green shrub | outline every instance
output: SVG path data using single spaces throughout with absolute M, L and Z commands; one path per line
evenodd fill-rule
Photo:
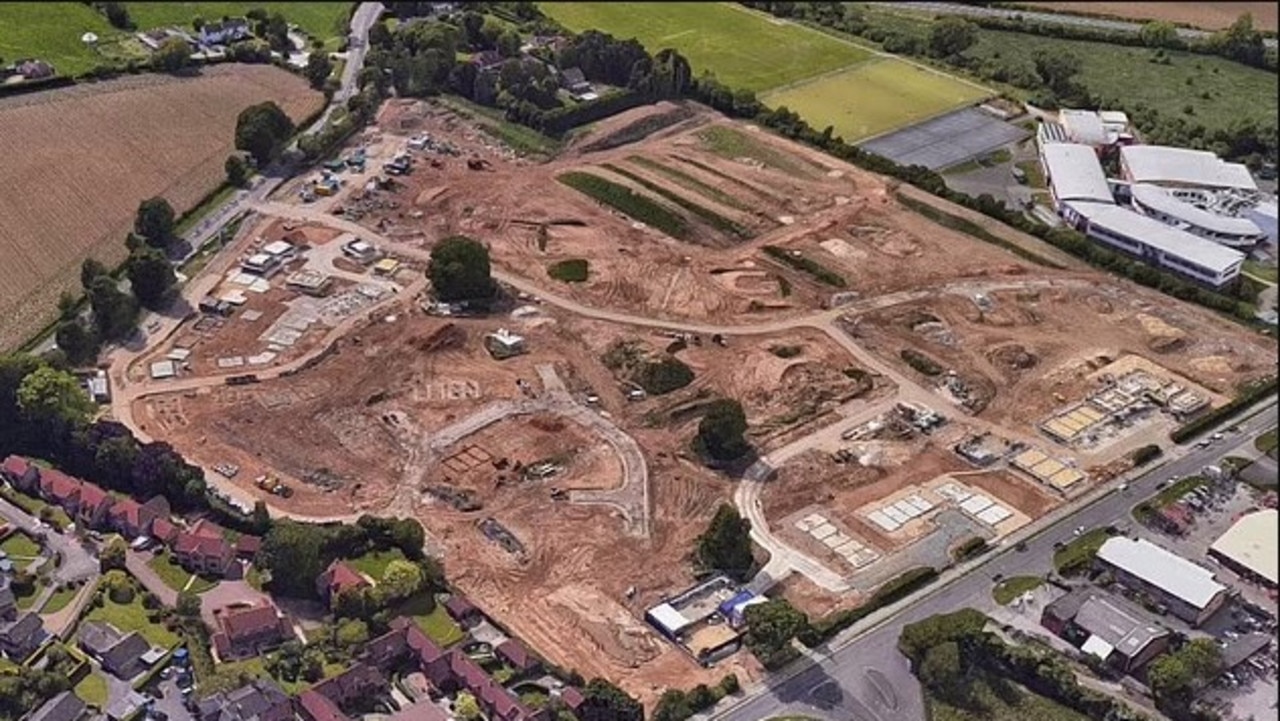
M 558 181 L 638 221 L 655 228 L 671 237 L 682 240 L 688 239 L 690 235 L 688 224 L 682 217 L 644 196 L 637 194 L 629 188 L 592 174 L 578 171 L 572 171 L 557 176 Z
M 809 274 L 822 283 L 838 288 L 847 288 L 847 283 L 843 277 L 814 260 L 805 256 L 794 254 L 779 246 L 767 245 L 762 248 L 767 255 L 793 268 Z
M 752 237 L 752 232 L 729 219 L 705 207 L 691 201 L 643 178 L 623 168 L 605 163 L 602 167 L 629 179 L 648 190 L 663 197 L 695 215 L 719 231 L 744 239 Z
M 662 395 L 689 385 L 694 379 L 694 373 L 688 366 L 677 358 L 668 356 L 656 361 L 646 361 L 638 369 L 634 380 L 650 395 Z
M 585 259 L 569 259 L 555 263 L 548 267 L 548 275 L 552 278 L 563 282 L 574 283 L 586 282 L 589 275 L 589 261 Z
M 1148 444 L 1132 451 L 1130 458 L 1135 466 L 1142 466 L 1158 458 L 1162 455 L 1162 451 L 1159 446 L 1152 444 Z
M 899 353 L 902 360 L 915 370 L 926 376 L 937 376 L 943 373 L 944 369 L 929 357 L 912 349 L 904 349 Z

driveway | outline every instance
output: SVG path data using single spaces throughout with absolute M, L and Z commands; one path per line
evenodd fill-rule
M 54 584 L 64 584 L 75 581 L 96 579 L 99 574 L 99 565 L 97 560 L 83 544 L 74 535 L 57 533 L 50 529 L 38 527 L 39 521 L 5 499 L 0 499 L 0 516 L 11 525 L 33 535 L 42 534 L 46 536 L 47 547 L 51 553 L 61 553 L 63 560 L 60 566 L 54 569 L 52 576 Z
M 270 600 L 269 596 L 252 588 L 247 582 L 240 580 L 233 581 L 225 580 L 209 591 L 201 595 L 201 611 L 202 619 L 212 628 L 217 628 L 214 611 L 233 604 L 256 604 L 264 600 Z
M 131 549 L 126 552 L 126 569 L 139 580 L 145 588 L 161 600 L 164 605 L 172 607 L 176 605 L 178 592 L 166 584 L 147 564 L 154 558 L 154 554 L 147 552 L 136 552 Z

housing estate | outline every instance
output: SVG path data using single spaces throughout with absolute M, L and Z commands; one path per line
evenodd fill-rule
M 74 694 L 70 689 L 56 695 L 47 701 L 30 714 L 25 721 L 78 721 L 86 716 L 88 709 L 84 701 Z
M 1111 571 L 1117 581 L 1151 596 L 1156 602 L 1167 606 L 1170 612 L 1193 626 L 1200 625 L 1222 607 L 1227 598 L 1227 589 L 1215 580 L 1213 573 L 1144 539 L 1134 540 L 1120 535 L 1108 539 L 1097 552 L 1097 560 L 1105 568 Z
M 293 721 L 295 716 L 292 698 L 285 694 L 281 688 L 270 680 L 257 679 L 250 683 L 232 691 L 215 693 L 199 703 L 197 708 L 200 721 Z
M 80 647 L 91 656 L 98 660 L 106 671 L 124 680 L 133 678 L 159 659 L 164 653 L 154 654 L 150 645 L 137 631 L 125 635 L 109 623 L 90 621 L 81 624 L 77 637 Z

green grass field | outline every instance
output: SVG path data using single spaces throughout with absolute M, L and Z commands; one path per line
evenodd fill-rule
M 85 618 L 86 620 L 107 622 L 126 634 L 135 631 L 139 632 L 150 644 L 164 648 L 171 648 L 181 640 L 178 635 L 157 622 L 151 622 L 148 618 L 148 612 L 142 604 L 142 595 L 140 591 L 135 593 L 133 600 L 127 604 L 118 604 L 106 597 L 101 607 L 93 608 Z
M 149 2 L 126 4 L 129 14 L 140 30 L 172 25 L 190 28 L 194 18 L 200 17 L 208 21 L 218 20 L 224 16 L 242 16 L 251 9 L 260 8 L 270 13 L 280 12 L 289 22 L 297 25 L 309 34 L 323 40 L 344 35 L 344 29 L 351 3 L 335 2 Z
M 20 3 L 0 3 L 0 56 L 6 64 L 15 60 L 35 57 L 50 62 L 61 75 L 73 76 L 85 72 L 105 61 L 97 51 L 81 42 L 82 34 L 93 31 L 103 41 L 122 35 L 108 24 L 103 16 L 86 5 L 70 2 L 37 3 L 24 2 Z
M 796 112 L 814 128 L 821 129 L 829 125 L 849 143 L 903 127 L 988 97 L 990 92 L 949 76 L 923 69 L 894 58 L 885 58 L 860 64 L 856 67 L 761 96 L 761 100 L 772 107 L 786 107 Z
M 1041 586 L 1044 582 L 1042 578 L 1031 576 L 1016 576 L 1004 580 L 994 586 L 992 594 L 995 601 L 1002 606 L 1007 605 L 1020 596 Z
M 689 60 L 695 75 L 709 70 L 722 82 L 733 88 L 765 91 L 838 69 L 868 59 L 870 52 L 801 26 L 779 23 L 727 3 L 567 3 L 545 2 L 537 4 L 546 14 L 575 32 L 596 29 L 624 39 L 635 37 L 652 53 L 668 47 L 677 50 Z
M 976 701 L 974 709 L 953 706 L 938 698 L 936 694 L 926 686 L 924 690 L 928 717 L 934 721 L 1024 721 L 1028 719 L 1039 721 L 1087 721 L 1088 717 L 1056 702 L 981 670 L 965 681 Z
M 1169 51 L 1170 65 L 1150 62 L 1154 51 L 1149 49 L 984 30 L 979 33 L 979 42 L 965 55 L 983 59 L 995 57 L 1006 63 L 1019 63 L 1031 68 L 1034 53 L 1041 49 L 1056 54 L 1070 52 L 1082 60 L 1080 80 L 1087 89 L 1101 99 L 1104 108 L 1121 99 L 1129 107 L 1143 102 L 1164 116 L 1177 116 L 1210 129 L 1224 128 L 1234 119 L 1254 119 L 1264 123 L 1274 123 L 1279 107 L 1277 100 L 1278 84 L 1276 74 L 1234 63 L 1222 58 Z M 1190 106 L 1194 112 L 1189 115 L 1183 113 L 1185 106 Z
M 394 560 L 404 560 L 404 554 L 397 548 L 368 553 L 355 559 L 347 559 L 347 564 L 359 572 L 366 574 L 376 581 L 381 579 L 389 563 Z
M 99 673 L 95 672 L 84 677 L 73 689 L 75 695 L 88 704 L 100 708 L 106 708 L 108 701 L 108 686 L 106 680 Z
M 40 610 L 40 614 L 52 614 L 57 612 L 68 606 L 80 590 L 77 588 L 66 587 L 56 591 L 50 596 Z

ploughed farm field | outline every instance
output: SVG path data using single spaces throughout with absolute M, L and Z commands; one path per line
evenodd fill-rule
M 320 110 L 324 96 L 308 87 L 304 79 L 272 66 L 228 64 L 206 68 L 200 75 L 188 78 L 142 75 L 0 99 L 0 158 L 0 185 L 8 190 L 0 196 L 0 268 L 7 270 L 0 278 L 0 348 L 14 348 L 56 318 L 58 297 L 64 292 L 79 292 L 79 268 L 84 259 L 91 256 L 114 268 L 127 255 L 124 242 L 140 200 L 159 195 L 167 198 L 179 214 L 192 208 L 224 181 L 224 161 L 232 151 L 237 114 L 250 105 L 273 99 L 297 122 Z

